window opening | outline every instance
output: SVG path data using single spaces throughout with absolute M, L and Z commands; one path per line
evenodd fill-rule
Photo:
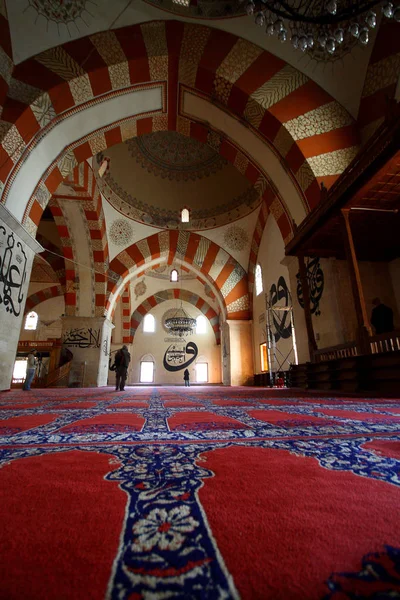
M 262 372 L 265 372 L 269 370 L 268 367 L 268 362 L 267 347 L 267 343 L 262 343 L 264 344 L 260 344 L 261 367 Z
M 140 371 L 140 382 L 143 383 L 152 383 L 154 380 L 154 362 L 152 361 L 143 361 L 141 362 Z
M 188 209 L 187 208 L 183 208 L 181 211 L 181 222 L 184 223 L 188 223 L 190 218 L 190 214 Z
M 258 263 L 256 266 L 255 275 L 255 280 L 256 294 L 257 296 L 263 292 L 262 273 L 261 267 Z
M 38 314 L 33 311 L 29 313 L 28 314 L 25 321 L 25 330 L 36 330 L 37 328 L 38 318 Z
M 205 334 L 206 332 L 206 318 L 203 316 L 199 316 L 196 320 L 196 334 Z
M 146 332 L 154 332 L 155 330 L 155 319 L 153 315 L 149 314 L 147 314 L 144 319 L 143 327 L 143 331 Z
M 173 269 L 170 274 L 170 281 L 173 282 L 178 282 L 178 271 L 175 269 Z
M 196 366 L 196 382 L 201 383 L 209 382 L 208 381 L 208 363 L 197 363 Z
M 14 366 L 12 380 L 13 383 L 22 383 L 24 382 L 26 377 L 27 363 L 27 359 L 25 358 L 18 358 L 15 363 Z

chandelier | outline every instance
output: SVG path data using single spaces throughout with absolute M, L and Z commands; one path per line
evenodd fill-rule
M 377 25 L 377 15 L 379 0 L 288 0 L 279 2 L 272 0 L 245 0 L 245 9 L 248 15 L 254 15 L 255 22 L 259 27 L 264 27 L 268 36 L 275 36 L 282 42 L 290 42 L 295 49 L 308 54 L 318 60 L 332 60 L 343 57 L 356 45 L 366 46 L 369 41 L 370 33 Z M 385 0 L 381 7 L 382 12 L 385 17 L 400 22 L 400 5 L 395 6 L 392 2 Z
M 174 334 L 182 337 L 192 333 L 196 326 L 196 319 L 190 317 L 182 307 L 178 308 L 172 317 L 166 319 L 164 323 L 166 328 L 170 330 Z

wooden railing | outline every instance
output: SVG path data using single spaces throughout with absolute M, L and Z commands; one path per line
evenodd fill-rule
M 369 337 L 370 346 L 372 354 L 392 352 L 400 350 L 400 330 L 396 330 L 392 332 L 377 335 Z
M 353 341 L 344 344 L 320 349 L 314 352 L 314 362 L 320 362 L 330 360 L 334 360 L 358 356 L 362 354 L 357 347 L 357 343 Z M 371 336 L 368 339 L 371 354 L 387 353 L 390 352 L 400 351 L 400 330 L 396 330 L 392 332 Z
M 320 362 L 330 360 L 334 360 L 342 358 L 347 358 L 357 356 L 358 354 L 356 342 L 348 342 L 348 343 L 321 349 L 314 352 L 314 362 Z

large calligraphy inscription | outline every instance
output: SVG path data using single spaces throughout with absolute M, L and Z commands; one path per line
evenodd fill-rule
M 322 297 L 324 286 L 324 275 L 320 265 L 319 258 L 308 259 L 306 266 L 306 272 L 309 291 L 311 314 L 318 316 L 321 314 L 319 306 L 319 303 Z M 297 295 L 300 306 L 304 309 L 304 303 L 303 290 L 299 272 L 296 276 L 297 278 Z
M 7 312 L 17 317 L 20 315 L 24 296 L 22 289 L 26 280 L 26 273 L 27 257 L 21 243 L 16 241 L 13 232 L 7 234 L 6 228 L 0 225 L 0 305 L 3 304 Z
M 187 368 L 196 358 L 198 354 L 198 350 L 197 345 L 193 342 L 189 342 L 186 344 L 171 344 L 166 350 L 163 361 L 163 365 L 166 370 L 170 372 L 175 372 Z M 187 355 L 192 357 L 186 360 Z
M 291 296 L 285 278 L 280 276 L 277 284 L 272 284 L 270 291 L 270 300 L 272 312 L 272 324 L 275 330 L 273 333 L 276 343 L 281 339 L 287 339 L 291 337 L 292 333 L 290 314 L 289 309 L 291 305 Z M 274 310 L 274 306 L 281 308 L 288 308 L 288 310 Z
M 100 339 L 101 331 L 90 328 L 74 328 L 67 330 L 63 338 L 63 345 L 65 346 L 84 349 L 93 348 L 100 348 Z

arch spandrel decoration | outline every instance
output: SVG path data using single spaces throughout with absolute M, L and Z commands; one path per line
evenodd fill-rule
M 29 85 L 31 105 L 26 104 L 26 93 L 17 99 L 20 110 L 14 111 L 15 99 L 7 98 L 2 117 L 14 123 L 2 137 L 0 155 L 0 180 L 5 184 L 4 191 L 6 198 L 12 182 L 21 165 L 21 156 L 25 160 L 34 149 L 44 128 L 61 120 L 66 111 L 76 111 L 86 103 L 96 103 L 98 98 L 135 85 L 168 80 L 168 106 L 177 106 L 178 89 L 172 81 L 179 81 L 200 91 L 208 98 L 215 101 L 248 124 L 251 129 L 277 151 L 287 167 L 289 176 L 294 177 L 310 208 L 319 202 L 319 178 L 339 175 L 357 150 L 357 133 L 352 120 L 337 102 L 304 75 L 266 51 L 233 35 L 202 26 L 172 21 L 161 21 L 128 27 L 86 38 L 87 45 L 93 47 L 90 72 L 80 66 L 82 39 L 50 50 L 15 67 L 12 74 L 23 90 Z M 157 117 L 164 127 L 176 129 L 180 117 L 174 112 Z M 48 190 L 62 180 L 62 164 L 45 181 Z M 36 198 L 30 208 L 30 217 L 35 224 L 35 217 L 47 198 Z M 137 122 L 138 133 L 149 130 L 146 118 Z M 112 126 L 104 135 L 108 144 L 116 133 Z M 85 158 L 73 150 L 69 159 L 80 162 Z M 174 48 L 173 56 L 168 54 L 168 47 Z M 134 38 L 141 41 L 134 45 L 130 42 Z M 219 50 L 217 61 L 215 51 L 217 46 Z
M 167 301 L 176 299 L 188 302 L 200 310 L 209 321 L 214 332 L 216 340 L 216 344 L 220 345 L 220 340 L 219 317 L 213 308 L 202 298 L 198 295 L 188 290 L 177 288 L 160 291 L 149 297 L 138 306 L 132 315 L 131 320 L 130 339 L 133 341 L 135 334 L 143 319 L 155 306 Z
M 192 232 L 184 231 L 163 231 L 146 238 L 145 244 L 134 244 L 122 252 L 111 261 L 109 273 L 116 283 L 109 281 L 108 289 L 109 295 L 107 310 L 111 315 L 119 288 L 132 271 L 161 257 L 171 264 L 175 260 L 191 265 L 200 272 L 219 290 L 228 319 L 249 319 L 251 312 L 248 293 L 248 284 L 246 271 L 224 250 L 209 239 Z

